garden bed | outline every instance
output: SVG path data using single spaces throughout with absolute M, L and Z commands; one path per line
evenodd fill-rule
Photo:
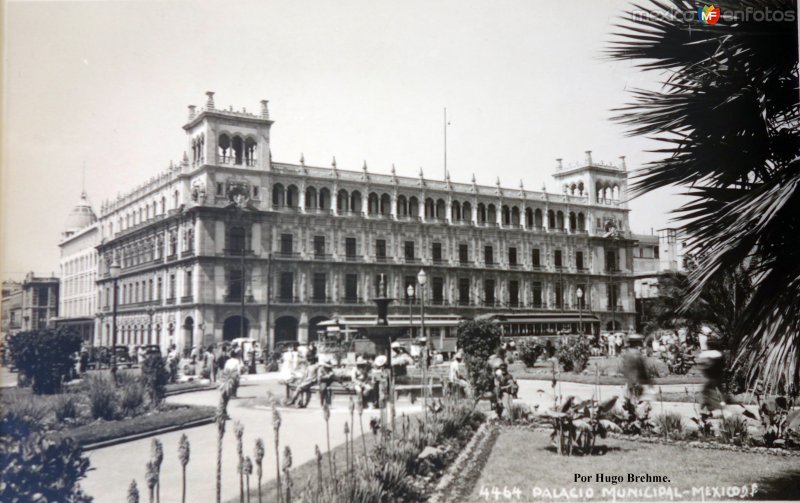
M 210 423 L 214 419 L 215 408 L 210 406 L 188 406 L 166 405 L 161 408 L 135 417 L 111 421 L 98 420 L 91 423 L 58 431 L 55 435 L 62 437 L 69 436 L 73 438 L 85 449 L 92 449 L 115 444 L 169 431 Z
M 777 457 L 766 454 L 733 451 L 724 453 L 678 445 L 649 444 L 618 438 L 598 439 L 598 444 L 604 446 L 605 454 L 586 456 L 559 456 L 551 446 L 549 432 L 517 428 L 503 428 L 477 482 L 465 477 L 460 488 L 470 495 L 461 501 L 494 501 L 497 490 L 503 501 L 530 501 L 555 498 L 570 491 L 580 492 L 576 499 L 599 500 L 658 500 L 671 499 L 665 491 L 674 491 L 680 499 L 697 500 L 742 498 L 742 490 L 755 491 L 755 498 L 778 499 L 797 499 L 800 495 L 800 471 L 795 457 Z M 629 474 L 667 477 L 668 482 L 626 482 Z M 598 472 L 610 475 L 621 475 L 626 481 L 616 484 L 594 480 Z M 590 481 L 575 483 L 575 474 L 593 477 Z M 532 463 L 519 460 L 537 460 Z M 502 496 L 506 490 L 509 497 Z

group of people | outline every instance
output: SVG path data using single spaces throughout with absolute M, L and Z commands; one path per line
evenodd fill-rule
M 621 354 L 625 342 L 623 333 L 606 333 L 600 334 L 599 343 L 601 348 L 603 349 L 607 356 L 612 357 Z

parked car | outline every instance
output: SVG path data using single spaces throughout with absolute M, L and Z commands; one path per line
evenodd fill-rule
M 119 345 L 114 347 L 114 354 L 116 362 L 117 367 L 126 366 L 130 369 L 133 365 L 133 361 L 130 356 L 128 347 Z
M 162 355 L 160 346 L 156 345 L 145 345 L 141 347 L 143 351 L 145 356 L 150 356 L 148 355 L 155 354 Z

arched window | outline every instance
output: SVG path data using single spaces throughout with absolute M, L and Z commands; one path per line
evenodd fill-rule
M 379 199 L 377 194 L 373 192 L 369 194 L 368 199 L 368 214 L 374 215 L 379 213 Z
M 256 160 L 256 149 L 257 145 L 256 141 L 252 138 L 247 138 L 245 142 L 245 158 L 247 166 L 255 166 Z
M 548 218 L 547 225 L 548 229 L 555 229 L 556 227 L 556 223 L 555 212 L 552 210 L 548 210 L 547 214 Z
M 400 194 L 397 199 L 397 204 L 396 213 L 398 217 L 404 217 L 408 216 L 408 203 L 406 197 Z
M 446 202 L 442 199 L 438 199 L 436 203 L 436 219 L 441 220 L 446 220 Z
M 477 207 L 477 219 L 478 223 L 482 225 L 486 223 L 487 218 L 485 205 L 483 203 L 479 203 Z
M 462 221 L 469 222 L 473 221 L 472 220 L 472 211 L 471 204 L 468 202 L 464 202 L 462 206 Z
M 380 202 L 380 215 L 389 215 L 391 212 L 391 197 L 385 193 L 381 195 Z
M 502 221 L 503 225 L 509 225 L 511 224 L 511 220 L 510 209 L 507 205 L 503 205 L 501 210 L 502 212 Z
M 351 193 L 350 198 L 350 211 L 355 212 L 353 213 L 358 213 L 362 212 L 362 198 L 360 192 L 356 190 Z
M 569 230 L 575 232 L 573 231 L 577 230 L 577 217 L 575 213 L 570 211 L 569 216 Z
M 331 207 L 331 194 L 328 188 L 323 187 L 319 192 L 319 201 L 318 208 L 324 210 L 329 210 Z
M 462 211 L 461 204 L 457 201 L 452 201 L 451 206 L 451 219 L 454 223 L 462 220 Z
M 278 208 L 285 206 L 285 190 L 283 185 L 279 183 L 273 184 L 273 190 L 272 199 L 273 207 Z
M 520 224 L 520 211 L 518 207 L 514 206 L 511 211 L 511 221 L 512 225 L 519 226 Z
M 419 218 L 419 199 L 414 196 L 410 196 L 408 203 L 408 213 L 410 217 L 415 218 Z
M 525 214 L 526 228 L 532 228 L 534 225 L 534 216 L 533 212 L 531 208 L 526 208 L 525 210 Z
M 179 194 L 178 190 L 175 190 L 173 194 L 173 207 L 174 209 L 178 209 L 179 198 Z
M 348 192 L 342 188 L 338 193 L 337 200 L 337 210 L 342 213 L 350 211 L 349 196 Z
M 432 198 L 426 198 L 425 203 L 425 219 L 433 219 L 435 216 L 435 204 Z
M 231 145 L 233 152 L 233 160 L 235 165 L 241 165 L 243 161 L 244 147 L 244 143 L 241 137 L 237 136 L 234 136 L 231 141 Z
M 487 207 L 487 220 L 490 224 L 491 225 L 496 225 L 497 221 L 497 215 L 496 208 L 494 204 L 489 204 Z
M 556 226 L 557 228 L 562 230 L 566 227 L 563 226 L 565 225 L 564 220 L 564 214 L 562 211 L 558 211 L 556 215 Z
M 586 230 L 585 223 L 585 217 L 583 213 L 582 212 L 578 214 L 577 221 L 577 227 L 579 231 L 584 231 Z
M 218 139 L 219 157 L 220 155 L 219 162 L 222 164 L 227 164 L 231 163 L 231 155 L 230 150 L 231 144 L 230 137 L 226 134 L 221 134 Z
M 297 208 L 299 203 L 298 196 L 298 188 L 294 185 L 288 185 L 286 193 L 286 206 L 290 208 Z
M 543 213 L 541 209 L 537 208 L 534 212 L 534 226 L 541 229 L 544 225 L 543 218 Z
M 317 190 L 312 186 L 306 187 L 305 196 L 305 209 L 317 209 Z

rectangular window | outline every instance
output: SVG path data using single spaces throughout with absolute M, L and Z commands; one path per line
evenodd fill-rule
M 224 188 L 223 183 L 219 182 L 216 185 L 216 195 L 219 196 L 223 196 L 224 194 Z
M 459 292 L 459 304 L 464 305 L 470 305 L 470 282 L 469 278 L 459 278 L 458 288 Z
M 294 278 L 292 272 L 282 272 L 280 276 L 280 282 L 279 295 L 281 300 L 285 302 L 292 302 L 294 297 L 294 286 L 293 282 Z
M 193 274 L 191 270 L 187 270 L 185 276 L 184 295 L 189 296 L 193 295 L 192 294 L 193 289 L 192 282 L 193 278 Z
M 541 265 L 540 254 L 540 250 L 538 249 L 533 249 L 531 259 L 532 257 L 532 266 L 535 267 L 540 267 Z
M 345 279 L 345 301 L 350 302 L 354 302 L 357 300 L 357 296 L 358 274 L 346 274 Z
M 510 247 L 508 250 L 508 257 L 509 265 L 514 266 L 518 265 L 517 264 L 517 249 L 514 247 Z
M 176 294 L 176 278 L 175 274 L 171 274 L 169 278 L 169 298 L 174 298 Z
M 293 251 L 293 236 L 290 234 L 281 234 L 280 241 L 280 253 L 283 255 L 291 255 Z
M 162 278 L 158 276 L 157 281 L 156 300 L 161 300 L 163 295 L 163 287 Z
M 560 281 L 555 284 L 555 298 L 556 308 L 563 308 L 564 304 L 563 291 L 563 286 Z
M 437 263 L 442 261 L 442 244 L 438 242 L 436 242 L 432 244 L 432 259 L 434 263 Z
M 313 244 L 315 257 L 323 257 L 325 254 L 325 236 L 314 236 Z
M 345 250 L 346 258 L 352 259 L 356 259 L 357 249 L 357 243 L 356 238 L 350 237 L 345 239 Z
M 229 274 L 228 295 L 228 300 L 241 300 L 243 293 L 243 277 L 241 269 L 231 269 Z
M 617 253 L 613 250 L 606 250 L 605 256 L 606 258 L 606 271 L 618 271 L 618 260 Z
M 414 247 L 415 243 L 412 241 L 406 241 L 404 244 L 404 255 L 406 260 L 414 260 L 415 256 L 414 255 Z
M 153 280 L 151 279 L 149 280 L 148 291 L 148 299 L 146 300 L 150 301 L 154 300 L 154 289 Z
M 39 288 L 38 289 L 38 305 L 43 306 L 49 305 L 48 304 L 48 296 L 49 292 L 47 287 L 41 287 Z
M 543 304 L 542 287 L 542 282 L 533 282 L 532 287 L 532 302 L 534 308 L 541 308 Z
M 492 279 L 486 279 L 484 282 L 484 301 L 485 305 L 490 306 L 494 305 L 495 301 L 495 281 Z
M 659 248 L 657 245 L 653 250 L 655 259 L 659 259 L 660 257 L 660 253 Z
M 324 301 L 326 297 L 326 273 L 314 273 L 313 277 L 312 294 L 314 301 Z
M 443 304 L 444 296 L 444 279 L 441 277 L 434 277 L 432 281 L 432 298 L 433 304 L 438 305 Z
M 469 262 L 468 245 L 466 244 L 460 244 L 459 247 L 459 261 L 461 264 L 465 264 Z
M 509 282 L 509 303 L 511 307 L 519 307 L 519 284 L 517 280 L 513 280 Z
M 380 260 L 385 260 L 387 256 L 386 255 L 386 240 L 382 239 L 378 239 L 375 244 L 376 252 L 376 258 Z
M 562 251 L 560 250 L 555 250 L 554 255 L 554 264 L 556 268 L 560 268 L 563 266 L 562 259 Z
M 608 291 L 607 300 L 607 306 L 609 310 L 616 310 L 619 306 L 618 307 L 619 301 L 618 303 L 620 292 L 620 285 L 615 283 L 609 283 L 607 286 L 607 293 Z
M 493 256 L 493 248 L 491 245 L 487 245 L 484 249 L 484 263 L 488 265 L 490 265 L 494 263 Z

